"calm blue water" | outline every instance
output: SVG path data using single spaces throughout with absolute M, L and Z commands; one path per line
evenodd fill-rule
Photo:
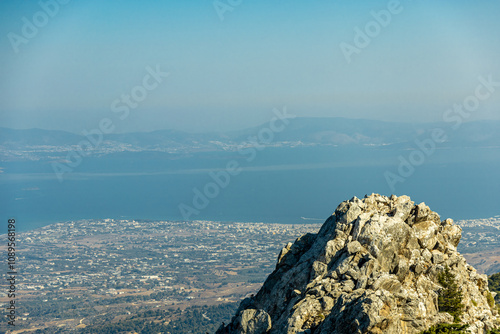
M 6 221 L 9 216 L 17 218 L 19 230 L 28 230 L 55 222 L 88 218 L 114 218 L 184 220 L 177 206 L 182 203 L 192 205 L 194 187 L 202 190 L 204 185 L 212 181 L 205 168 L 223 167 L 230 157 L 219 157 L 211 160 L 207 159 L 185 166 L 169 167 L 167 162 L 154 159 L 148 162 L 153 166 L 149 171 L 144 161 L 135 169 L 129 166 L 128 171 L 134 173 L 145 172 L 139 175 L 114 173 L 113 170 L 124 172 L 123 162 L 110 161 L 100 165 L 106 174 L 97 174 L 97 169 L 91 160 L 83 172 L 79 169 L 60 184 L 49 171 L 34 175 L 30 170 L 15 174 L 7 172 L 0 176 L 1 219 Z M 307 223 L 301 217 L 325 219 L 332 213 L 340 202 L 355 196 L 362 197 L 373 192 L 390 195 L 391 191 L 382 174 L 388 169 L 395 171 L 397 160 L 394 152 L 371 152 L 360 158 L 357 152 L 338 152 L 327 157 L 324 151 L 316 161 L 304 152 L 294 151 L 295 157 L 285 153 L 270 150 L 251 163 L 240 161 L 241 166 L 248 168 L 240 174 L 232 177 L 228 186 L 209 202 L 208 206 L 189 219 L 202 219 L 206 220 L 293 223 Z M 464 151 L 461 160 L 456 152 L 451 157 L 444 154 L 438 155 L 422 166 L 418 167 L 414 175 L 396 189 L 396 195 L 408 194 L 416 202 L 424 201 L 444 218 L 462 219 L 491 217 L 500 214 L 498 194 L 500 189 L 500 161 L 496 151 L 482 154 Z M 161 174 L 146 174 L 163 170 L 169 173 Z M 196 167 L 202 170 L 182 172 Z M 281 161 L 282 166 L 274 165 Z

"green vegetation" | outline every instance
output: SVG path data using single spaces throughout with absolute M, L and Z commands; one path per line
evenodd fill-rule
M 425 331 L 421 332 L 421 334 L 467 334 L 466 330 L 468 327 L 468 325 L 454 324 L 438 324 Z
M 488 277 L 488 282 L 489 290 L 493 292 L 496 292 L 497 294 L 496 298 L 495 298 L 497 303 L 500 303 L 500 273 L 496 273 Z
M 500 334 L 500 330 L 498 329 L 494 329 L 496 330 L 491 330 L 486 333 L 488 334 Z
M 491 304 L 493 300 L 493 305 L 496 301 L 496 307 L 499 313 L 500 313 L 500 273 L 496 273 L 488 277 L 488 282 L 489 290 L 492 292 L 498 293 L 497 294 L 495 298 L 490 294 L 487 298 L 488 298 L 488 302 L 492 308 Z M 500 334 L 500 331 L 497 332 Z
M 491 293 L 488 293 L 487 295 L 487 299 L 488 305 L 489 305 L 491 309 L 492 308 L 495 306 L 495 301 Z
M 463 312 L 462 295 L 448 266 L 444 271 L 438 275 L 438 282 L 443 288 L 439 295 L 438 302 L 439 310 L 442 312 L 449 312 L 454 318 L 454 322 L 459 322 Z M 455 323 L 453 324 L 442 324 L 436 325 L 425 331 L 421 332 L 421 334 L 465 334 L 468 327 L 469 326 Z M 488 277 L 489 290 L 500 294 L 500 273 L 492 275 Z M 490 307 L 494 307 L 495 301 L 492 294 L 488 294 L 487 299 Z M 500 334 L 500 329 L 490 330 L 486 334 Z M 477 301 L 472 300 L 473 305 L 477 306 Z
M 462 303 L 462 294 L 455 280 L 455 279 L 448 266 L 446 266 L 443 272 L 439 273 L 438 278 L 438 282 L 444 288 L 439 292 L 438 302 L 439 312 L 447 312 L 454 317 L 454 322 L 459 322 L 461 316 L 463 312 L 464 305 Z
M 500 273 L 496 273 L 488 277 L 488 282 L 490 291 L 500 292 Z

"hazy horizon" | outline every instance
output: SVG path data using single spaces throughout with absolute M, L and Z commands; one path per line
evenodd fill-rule
M 345 3 L 233 2 L 239 5 L 215 9 L 215 2 L 167 3 L 139 3 L 128 1 L 118 3 L 84 2 L 46 1 L 39 2 L 3 1 L 0 5 L 0 53 L 3 65 L 0 69 L 0 124 L 5 127 L 59 129 L 77 133 L 95 127 L 103 117 L 116 120 L 116 133 L 173 129 L 195 132 L 236 130 L 269 122 L 273 109 L 285 106 L 298 117 L 340 117 L 411 122 L 440 122 L 446 110 L 475 92 L 479 76 L 500 82 L 500 46 L 496 41 L 500 28 L 496 15 L 500 6 L 499 1 L 485 1 L 481 6 L 463 1 L 445 3 L 400 1 L 366 1 Z M 500 93 L 482 101 L 468 120 L 500 120 Z M 122 97 L 145 85 L 149 88 L 134 91 L 141 101 L 124 102 Z M 125 107 L 129 109 L 125 119 L 119 119 Z
M 151 133 L 149 132 L 164 131 L 176 131 L 194 134 L 214 133 L 235 132 L 246 130 L 259 127 L 265 126 L 268 122 L 258 122 L 254 124 L 247 124 L 240 127 L 223 128 L 216 130 L 206 130 L 200 129 L 198 130 L 181 128 L 155 128 L 144 130 L 134 130 L 132 129 L 128 131 L 113 131 L 114 134 Z M 369 121 L 389 123 L 400 124 L 409 124 L 422 125 L 439 124 L 446 125 L 446 122 L 440 121 L 416 122 L 409 120 L 405 121 L 389 120 L 383 120 L 363 118 L 354 118 L 335 116 L 328 117 L 328 116 L 305 116 L 301 117 L 296 117 L 296 119 L 341 119 L 352 120 Z M 60 128 L 52 128 L 48 127 L 44 128 L 40 127 L 29 127 L 19 128 L 0 126 L 2 128 L 13 130 L 35 130 L 58 131 L 66 132 L 78 135 L 82 135 L 82 131 L 72 131 L 68 129 Z M 500 122 L 500 120 L 494 119 L 480 119 L 478 120 L 464 120 L 462 124 L 478 122 Z

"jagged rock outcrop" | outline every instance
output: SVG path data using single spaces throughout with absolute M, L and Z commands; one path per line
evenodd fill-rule
M 363 199 L 354 198 L 340 204 L 333 215 L 327 219 L 317 234 L 307 234 L 286 245 L 279 254 L 276 269 L 267 279 L 261 289 L 254 297 L 243 300 L 236 314 L 229 325 L 220 328 L 217 333 L 273 334 L 278 333 L 344 334 L 365 333 L 377 334 L 382 333 L 418 333 L 438 323 L 453 322 L 453 317 L 447 313 L 439 313 L 438 294 L 443 288 L 438 283 L 438 274 L 448 266 L 463 294 L 464 311 L 461 320 L 469 325 L 472 333 L 483 333 L 498 326 L 497 311 L 491 309 L 487 302 L 488 286 L 487 277 L 476 272 L 456 250 L 461 237 L 461 228 L 448 219 L 441 221 L 440 216 L 423 203 L 416 205 L 408 196 L 388 197 L 374 194 Z

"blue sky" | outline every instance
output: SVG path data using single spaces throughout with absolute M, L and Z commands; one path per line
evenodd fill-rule
M 13 49 L 12 34 L 23 37 L 24 16 L 32 24 L 36 18 L 43 21 L 40 2 L 7 0 L 0 4 L 0 127 L 60 129 L 77 132 L 94 127 L 104 118 L 118 119 L 111 109 L 112 102 L 142 83 L 148 68 L 159 67 L 170 74 L 134 108 L 126 119 L 117 121 L 116 132 L 145 131 L 170 128 L 192 131 L 223 130 L 243 128 L 266 122 L 271 118 L 273 108 L 285 106 L 297 116 L 366 118 L 393 121 L 440 121 L 446 109 L 473 93 L 478 83 L 478 76 L 492 76 L 500 82 L 500 20 L 500 1 L 400 1 L 398 14 L 391 14 L 390 22 L 372 37 L 368 45 L 352 56 L 349 64 L 340 47 L 341 42 L 354 45 L 355 27 L 363 29 L 375 19 L 370 12 L 386 10 L 392 1 L 300 1 L 221 0 L 226 6 L 235 5 L 220 18 L 212 1 L 90 1 L 59 4 L 57 12 L 38 28 L 38 33 Z M 470 119 L 500 119 L 500 90 L 482 104 Z M 59 3 L 54 0 L 42 0 L 41 3 Z

